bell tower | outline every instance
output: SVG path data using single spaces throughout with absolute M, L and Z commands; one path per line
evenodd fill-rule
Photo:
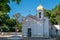
M 40 4 L 37 8 L 37 18 L 40 20 L 44 18 L 43 6 L 41 5 Z

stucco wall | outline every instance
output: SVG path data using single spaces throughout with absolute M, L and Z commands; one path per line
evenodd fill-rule
M 42 24 L 40 25 L 41 24 L 37 22 L 33 24 L 32 29 L 32 37 L 43 37 L 43 28 Z
M 28 22 L 23 23 L 23 25 L 22 32 L 23 36 L 27 36 L 27 29 L 30 28 L 31 28 L 31 31 L 32 37 L 48 37 L 49 35 L 49 22 L 48 18 L 46 18 L 44 23 L 43 24 L 43 20 L 37 21 L 30 18 L 29 17 L 26 21 Z
M 24 35 L 27 36 L 27 29 L 29 28 L 33 29 L 31 31 L 32 37 L 43 37 L 43 27 L 41 22 L 40 24 L 38 20 L 38 22 L 33 20 L 34 19 L 28 18 L 27 21 L 27 23 L 23 23 L 22 33 L 23 37 Z
M 60 26 L 58 25 L 53 25 L 51 28 L 50 33 L 51 31 L 51 35 L 55 37 L 56 36 L 60 36 Z
M 47 18 L 45 18 L 44 23 L 44 35 L 45 37 L 49 37 L 49 19 Z

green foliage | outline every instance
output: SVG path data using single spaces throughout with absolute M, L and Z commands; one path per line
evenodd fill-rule
M 14 19 L 7 19 L 6 21 L 6 25 L 11 26 L 9 27 L 14 27 L 16 24 L 16 20 Z
M 6 32 L 10 31 L 11 32 L 15 32 L 16 31 L 15 26 L 17 27 L 18 27 L 18 28 L 21 33 L 22 23 L 18 22 L 17 20 L 20 16 L 20 14 L 18 17 L 18 15 L 15 17 L 16 19 L 10 18 L 8 14 L 4 12 L 0 12 L 0 26 L 1 26 L 3 31 Z M 16 25 L 17 25 L 18 26 L 16 26 Z
M 9 30 L 8 26 L 4 24 L 2 27 L 2 31 L 6 32 L 10 31 Z
M 49 17 L 51 25 L 52 24 L 59 24 L 60 22 L 60 18 L 59 20 L 60 16 L 60 4 L 56 6 L 55 7 L 55 8 L 51 10 L 46 10 L 45 8 L 44 12 L 45 14 L 44 15 Z
M 8 15 L 8 14 L 0 12 L 0 24 L 3 25 L 6 21 L 6 20 L 10 18 Z
M 9 31 L 14 31 L 16 30 L 12 27 L 16 27 L 14 26 L 17 25 L 16 19 L 11 19 L 7 13 L 10 12 L 11 8 L 10 9 L 9 3 L 12 1 L 13 2 L 17 2 L 15 3 L 19 4 L 21 0 L 4 0 L 0 0 L 0 27 L 1 25 L 4 32 Z
M 18 4 L 19 4 L 21 0 L 12 0 L 12 1 L 17 3 Z
M 60 4 L 56 6 L 53 10 L 51 14 L 51 16 L 54 20 L 54 23 L 56 20 L 58 24 L 60 21 L 57 20 L 60 20 L 59 18 L 60 14 Z
M 22 30 L 22 22 L 21 22 L 17 24 L 17 28 L 18 26 L 20 33 Z
M 45 16 L 50 18 L 51 14 L 51 10 L 48 10 L 44 9 L 44 16 Z
M 56 20 L 60 26 L 60 15 L 56 17 Z
M 16 3 L 19 4 L 21 0 L 16 0 Z
M 7 12 L 5 13 L 10 12 L 11 9 L 8 3 L 10 3 L 10 0 L 5 0 L 0 0 L 0 11 L 3 12 Z M 19 4 L 21 0 L 11 0 L 12 1 L 17 3 L 18 4 Z
M 19 31 L 21 32 L 22 27 L 22 23 L 18 21 L 20 19 L 18 18 L 22 18 L 21 17 L 20 13 L 16 13 L 16 14 L 12 16 L 16 19 L 16 23 L 18 23 L 16 25 Z
M 16 19 L 19 19 L 20 15 L 21 17 L 20 13 L 17 13 L 12 16 Z

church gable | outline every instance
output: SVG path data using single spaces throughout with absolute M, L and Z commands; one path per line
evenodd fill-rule
M 27 16 L 26 16 L 24 20 L 26 20 L 30 18 L 30 19 L 37 20 L 37 15 L 34 16 L 30 14 Z

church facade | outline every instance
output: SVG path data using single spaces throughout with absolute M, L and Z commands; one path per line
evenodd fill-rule
M 23 25 L 22 28 L 22 36 L 25 37 L 49 37 L 49 21 L 48 17 L 45 17 L 44 15 L 43 6 L 41 5 L 40 4 L 37 8 L 37 14 L 34 16 L 30 15 L 30 14 L 22 20 Z

